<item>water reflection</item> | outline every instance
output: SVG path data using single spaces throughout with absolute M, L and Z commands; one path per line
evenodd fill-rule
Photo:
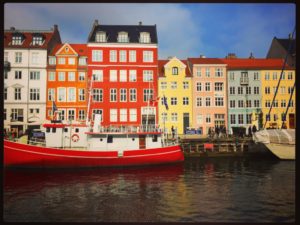
M 183 163 L 174 165 L 153 167 L 142 167 L 123 169 L 47 170 L 43 171 L 31 170 L 6 170 L 4 174 L 4 217 L 5 221 L 40 222 L 102 222 L 180 222 L 184 221 L 193 222 L 293 222 L 295 218 L 295 163 L 270 160 L 257 161 L 242 159 L 232 159 L 193 159 L 187 160 Z

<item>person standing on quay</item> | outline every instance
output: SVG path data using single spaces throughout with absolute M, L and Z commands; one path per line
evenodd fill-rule
M 252 130 L 253 135 L 257 130 L 257 129 L 255 125 L 253 125 Z
M 249 125 L 248 130 L 248 136 L 251 137 L 252 135 L 251 125 L 250 127 Z
M 173 126 L 171 127 L 172 135 L 172 139 L 174 139 L 175 135 L 175 130 Z

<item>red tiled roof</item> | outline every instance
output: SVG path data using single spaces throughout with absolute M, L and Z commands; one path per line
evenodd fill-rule
M 85 44 L 70 44 L 68 43 L 76 52 L 79 56 L 87 56 L 87 45 Z M 57 51 L 61 49 L 66 43 L 62 43 L 64 44 L 57 44 L 53 49 L 49 55 L 52 56 L 54 56 L 57 52 Z
M 245 58 L 247 59 L 234 58 L 236 59 L 222 59 L 223 62 L 227 64 L 227 69 L 282 69 L 284 62 L 284 60 L 282 59 L 266 59 L 260 58 L 261 59 L 256 58 L 252 59 Z M 285 69 L 290 69 L 292 68 L 287 65 L 286 64 Z
M 217 58 L 188 58 L 187 60 L 193 64 L 225 64 L 221 59 Z
M 164 70 L 164 65 L 168 63 L 171 60 L 158 60 L 158 77 L 165 77 Z M 180 61 L 186 65 L 186 67 L 185 71 L 186 77 L 192 77 L 191 73 L 187 64 L 187 60 L 180 60 L 179 58 Z
M 31 32 L 13 31 L 5 31 L 4 38 L 4 48 L 32 48 L 43 49 L 47 49 L 49 41 L 51 40 L 54 34 L 54 30 L 52 31 L 47 31 L 41 32 L 35 31 Z M 32 45 L 33 35 L 38 33 L 43 35 L 45 41 L 44 42 L 42 45 Z M 14 33 L 18 33 L 23 35 L 24 39 L 24 40 L 21 45 L 13 45 L 11 44 Z

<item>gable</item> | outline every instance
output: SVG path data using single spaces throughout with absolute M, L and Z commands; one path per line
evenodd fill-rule
M 165 68 L 177 66 L 180 68 L 186 68 L 186 66 L 182 61 L 175 57 L 173 57 L 173 58 L 169 60 L 169 62 L 164 65 Z
M 73 55 L 77 56 L 79 54 L 67 43 L 65 44 L 57 51 L 55 55 L 57 56 L 60 55 Z

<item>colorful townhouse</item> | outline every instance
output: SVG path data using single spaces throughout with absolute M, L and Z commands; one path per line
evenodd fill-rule
M 89 119 L 94 120 L 94 114 L 102 114 L 102 125 L 106 126 L 110 125 L 115 126 L 125 125 L 154 124 L 158 124 L 158 112 L 157 107 L 153 100 L 157 99 L 157 38 L 156 25 L 152 26 L 144 26 L 140 21 L 139 25 L 100 25 L 96 19 L 89 34 L 87 47 L 88 53 L 88 78 L 92 80 L 91 89 L 91 98 L 89 112 Z
M 88 93 L 87 64 L 87 49 L 86 44 L 71 44 L 65 43 L 63 44 L 58 44 L 49 55 L 48 59 L 47 90 L 47 98 L 46 109 L 47 115 L 46 117 L 49 121 L 54 119 L 71 122 L 75 122 L 85 123 L 87 112 Z M 54 105 L 56 106 L 57 110 L 54 110 Z
M 159 73 L 158 82 L 158 91 L 160 99 L 160 102 L 158 106 L 159 122 L 159 127 L 163 129 L 168 133 L 172 133 L 171 132 L 172 125 L 175 130 L 175 134 L 185 134 L 186 129 L 192 125 L 193 112 L 192 107 L 192 77 L 186 60 L 180 60 L 175 57 L 173 57 L 167 60 L 158 60 L 158 69 Z M 166 101 L 167 107 L 165 104 Z
M 4 128 L 19 135 L 29 129 L 40 129 L 46 117 L 46 99 L 47 61 L 48 53 L 53 49 L 56 44 L 61 43 L 60 35 L 58 30 L 58 26 L 54 25 L 53 29 L 45 30 L 19 30 L 12 27 L 4 32 L 4 110 Z
M 207 58 L 202 57 L 198 58 L 188 58 L 188 64 L 191 69 L 193 78 L 192 79 L 192 83 L 193 113 L 192 111 L 193 118 L 192 127 L 200 130 L 200 133 L 206 135 L 209 133 L 209 130 L 222 127 L 227 129 L 227 88 L 226 69 L 226 65 L 221 59 L 213 58 Z

